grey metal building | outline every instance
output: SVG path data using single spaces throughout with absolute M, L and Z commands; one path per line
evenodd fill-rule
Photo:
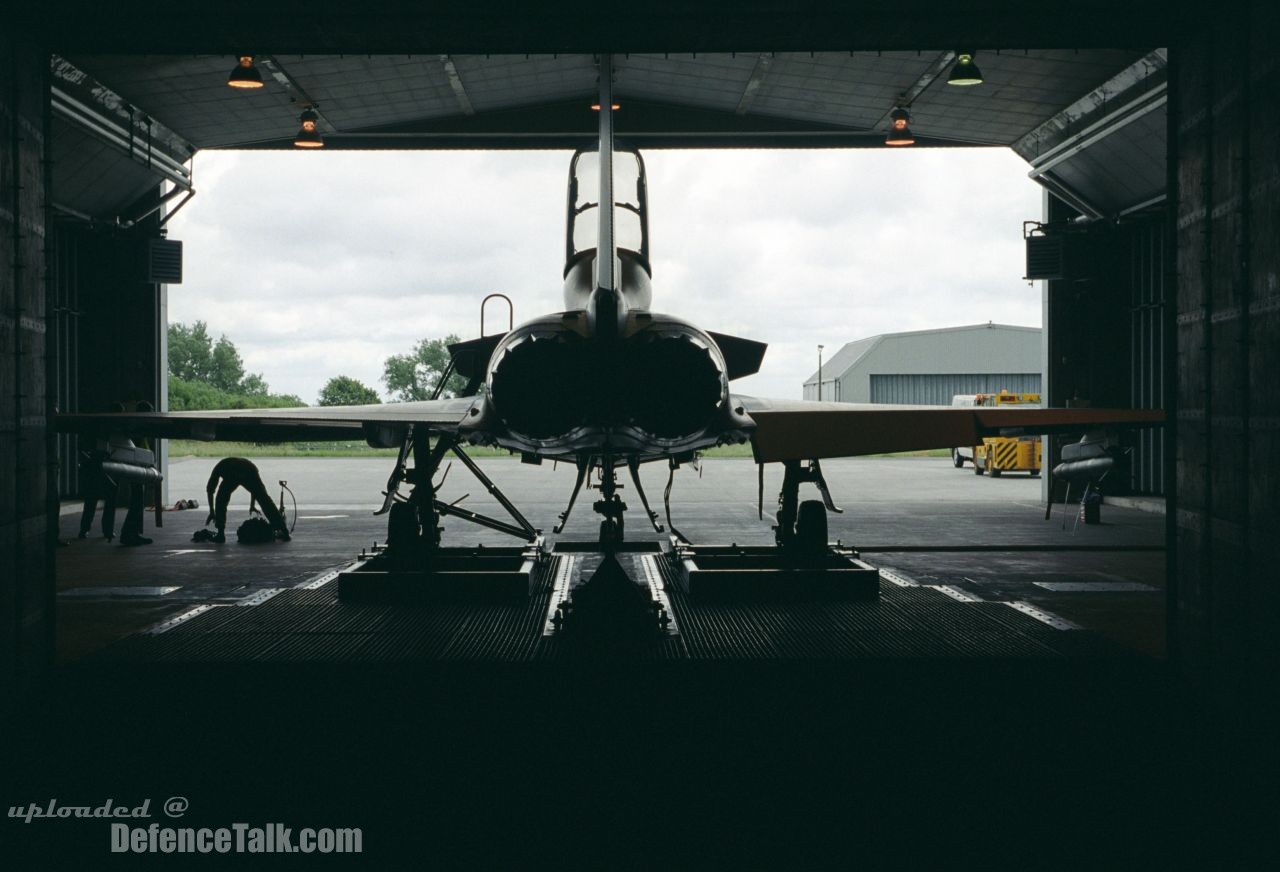
M 803 384 L 803 398 L 855 402 L 949 405 L 956 394 L 992 393 L 1003 390 L 1019 393 L 1040 391 L 1043 360 L 1040 328 L 989 323 L 938 329 L 884 334 L 849 342 L 823 364 L 821 392 L 817 370 Z

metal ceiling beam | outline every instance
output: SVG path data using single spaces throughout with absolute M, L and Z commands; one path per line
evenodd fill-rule
M 151 168 L 180 187 L 190 189 L 190 171 L 185 164 L 196 150 L 192 144 L 165 125 L 137 109 L 120 95 L 62 57 L 53 54 L 50 58 L 50 84 L 51 110 L 61 118 L 124 152 L 140 163 Z
M 746 114 L 750 105 L 754 100 L 766 77 L 773 63 L 773 56 L 768 53 L 762 53 L 758 57 L 735 111 L 739 115 Z
M 1028 174 L 1034 179 L 1147 114 L 1162 108 L 1167 104 L 1167 83 L 1162 82 L 1157 87 L 1138 98 L 1119 107 L 1061 142 L 1052 149 L 1031 161 L 1033 169 Z
M 933 61 L 911 86 L 906 89 L 898 98 L 898 102 L 887 108 L 879 119 L 872 125 L 872 129 L 878 129 L 888 121 L 893 110 L 899 106 L 908 107 L 933 83 L 952 62 L 955 56 L 955 51 L 945 51 L 938 55 Z
M 1078 136 L 1098 123 L 1090 119 L 1125 111 L 1126 106 L 1139 105 L 1147 96 L 1159 89 L 1162 93 L 1167 86 L 1168 51 L 1162 47 L 1152 51 L 1093 90 L 1077 99 L 1015 142 L 1012 147 L 1020 155 L 1034 165 L 1048 158 L 1074 136 Z
M 1104 211 L 1050 174 L 1045 174 L 1035 180 L 1061 200 L 1087 217 L 1093 219 L 1098 219 L 1104 217 Z
M 470 116 L 475 114 L 475 110 L 471 102 L 456 66 L 450 55 L 442 54 L 439 58 L 448 79 L 450 86 L 454 93 L 460 108 L 464 115 Z
M 318 126 L 324 133 L 336 133 L 337 129 L 325 116 L 316 103 L 291 74 L 287 71 L 276 57 L 271 55 L 264 55 L 257 58 L 256 62 L 267 70 L 275 81 L 282 86 L 289 95 L 293 103 L 302 108 L 310 108 L 316 113 Z
M 154 136 L 148 136 L 145 131 L 149 123 L 159 123 L 139 114 L 135 116 L 135 121 L 123 125 L 94 106 L 86 104 L 57 87 L 50 87 L 50 108 L 53 113 L 79 129 L 126 154 L 138 164 L 148 167 L 159 177 L 169 181 L 179 188 L 191 191 L 191 170 L 157 146 Z
M 596 113 L 587 110 L 584 99 L 515 109 L 433 119 L 351 131 L 326 136 L 326 147 L 378 149 L 503 149 L 576 148 L 594 141 L 598 134 Z M 883 147 L 884 132 L 817 123 L 628 99 L 615 119 L 617 139 L 644 148 L 768 147 L 793 148 Z M 228 143 L 224 148 L 272 149 L 290 146 L 291 139 L 274 139 L 249 142 Z M 925 136 L 917 138 L 920 146 L 991 146 L 999 143 L 975 143 Z

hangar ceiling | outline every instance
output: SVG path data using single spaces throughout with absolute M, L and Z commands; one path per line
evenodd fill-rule
M 909 105 L 918 146 L 1008 146 L 1032 162 L 1034 175 L 1086 214 L 1102 216 L 1151 201 L 1164 189 L 1164 115 L 1165 51 L 1148 49 L 1032 50 L 979 52 L 984 83 L 974 87 L 947 86 L 946 77 L 956 54 L 952 51 L 625 53 L 614 58 L 618 135 L 641 147 L 881 147 L 893 107 Z M 147 170 L 169 170 L 150 174 L 183 185 L 181 163 L 203 148 L 290 149 L 302 107 L 315 105 L 327 149 L 571 148 L 590 143 L 594 134 L 595 55 L 554 54 L 256 55 L 265 87 L 249 92 L 226 87 L 232 56 L 75 54 L 53 57 L 56 129 L 55 198 L 61 205 L 99 217 L 120 213 L 140 195 L 137 170 L 87 174 L 83 134 L 96 132 L 79 117 L 105 115 L 117 128 L 113 150 L 144 158 Z

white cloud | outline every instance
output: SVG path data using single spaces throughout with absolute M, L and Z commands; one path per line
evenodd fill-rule
M 496 290 L 515 300 L 517 321 L 559 309 L 568 152 L 205 152 L 196 161 L 197 198 L 170 222 L 171 236 L 185 241 L 186 283 L 169 288 L 171 320 L 206 320 L 213 334 L 226 333 L 240 348 L 249 370 L 262 372 L 273 388 L 312 401 L 328 377 L 346 373 L 378 388 L 383 359 L 427 337 L 477 334 L 480 298 Z M 684 151 L 648 153 L 655 307 L 711 329 L 770 342 L 762 373 L 736 384 L 742 392 L 793 397 L 816 364 L 816 344 L 833 349 L 847 341 L 878 333 L 988 321 L 1039 325 L 1039 294 L 1022 281 L 1021 222 L 1040 214 L 1040 192 L 1020 159 L 1007 149 L 863 150 L 807 151 Z

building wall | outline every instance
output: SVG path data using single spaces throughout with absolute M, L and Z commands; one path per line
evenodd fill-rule
M 1039 371 L 1023 373 L 915 374 L 871 374 L 870 379 L 870 402 L 894 404 L 951 405 L 954 397 L 959 394 L 995 393 L 1003 390 L 1015 393 L 1039 393 L 1041 378 Z
M 872 374 L 917 375 L 989 373 L 1002 374 L 1037 373 L 1041 365 L 1040 332 L 1037 328 L 981 327 L 886 336 L 839 378 L 839 399 L 848 402 L 872 402 L 871 380 Z M 829 393 L 824 385 L 824 398 Z
M 0 17 L 0 271 L 0 405 L 0 712 L 12 693 L 43 673 L 51 662 L 53 639 L 53 549 L 56 533 L 56 504 L 50 499 L 52 473 L 48 418 L 45 283 L 45 253 L 47 229 L 47 57 L 25 33 L 18 32 Z
M 1273 49 L 1280 41 L 1280 23 L 1272 3 L 1226 5 L 1207 16 L 1201 38 L 1177 51 L 1171 116 L 1177 172 L 1173 179 L 1177 252 L 1176 314 L 1169 326 L 1176 336 L 1175 481 L 1170 582 L 1174 594 L 1176 655 L 1183 667 L 1227 707 L 1225 744 L 1267 755 L 1253 764 L 1261 774 L 1280 761 L 1275 736 L 1279 728 L 1274 685 L 1280 670 L 1280 572 L 1280 387 L 1280 125 L 1276 104 L 1280 75 Z

